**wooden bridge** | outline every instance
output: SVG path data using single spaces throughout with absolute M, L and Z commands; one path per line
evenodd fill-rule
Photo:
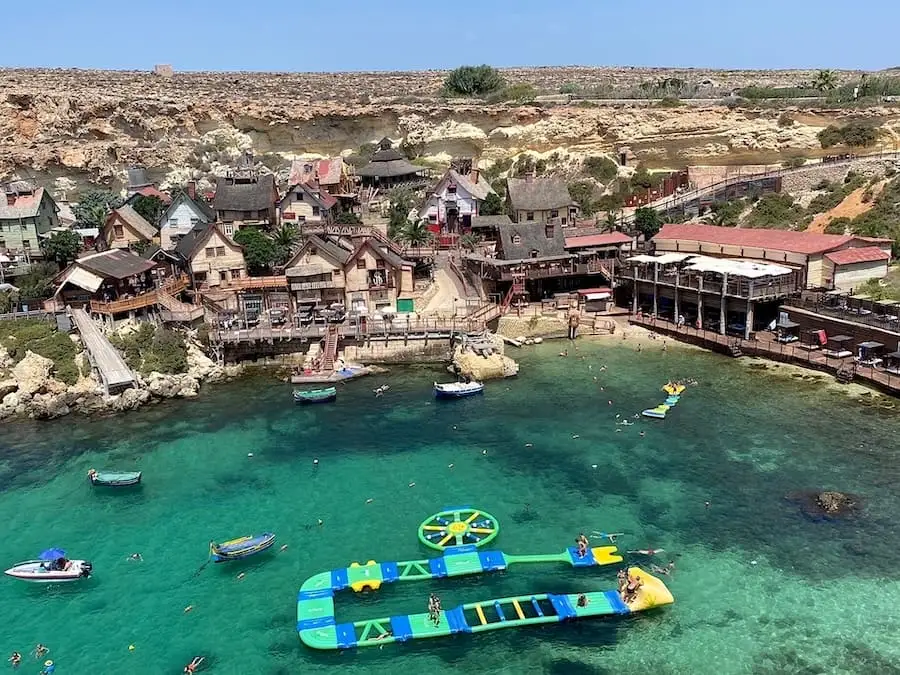
M 91 319 L 85 310 L 79 308 L 71 311 L 72 318 L 85 346 L 90 362 L 97 372 L 107 394 L 118 393 L 135 385 L 135 375 L 128 367 L 123 358 Z

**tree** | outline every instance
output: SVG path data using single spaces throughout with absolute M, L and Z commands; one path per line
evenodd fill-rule
M 505 204 L 499 195 L 492 191 L 481 204 L 479 210 L 479 215 L 485 216 L 496 215 L 501 215 L 505 213 Z
M 58 267 L 52 263 L 36 263 L 31 266 L 30 271 L 17 279 L 17 285 L 19 289 L 19 295 L 22 300 L 42 300 L 50 297 L 53 293 L 53 280 L 59 272 Z
M 568 191 L 572 200 L 578 204 L 583 215 L 589 216 L 596 212 L 596 203 L 594 199 L 595 185 L 590 181 L 579 181 L 568 184 Z
M 635 211 L 634 222 L 635 229 L 639 232 L 644 235 L 645 239 L 649 239 L 657 234 L 661 227 L 662 223 L 662 218 L 656 210 L 648 207 L 640 207 Z
M 400 238 L 400 234 L 409 222 L 409 214 L 413 204 L 413 195 L 409 191 L 400 189 L 393 192 L 390 198 L 388 233 L 389 237 L 395 239 Z
M 817 72 L 813 80 L 813 87 L 823 93 L 831 91 L 837 88 L 838 82 L 838 76 L 835 70 L 828 69 L 822 69 Z
M 615 178 L 618 174 L 618 168 L 615 162 L 606 157 L 600 156 L 592 156 L 585 159 L 583 165 L 585 172 L 593 178 L 602 183 L 607 183 Z
M 458 241 L 459 247 L 470 252 L 473 252 L 480 242 L 479 237 L 471 233 L 468 233 L 461 236 Z
M 344 225 L 362 225 L 362 220 L 355 212 L 344 210 L 339 212 L 335 218 L 335 224 Z
M 73 213 L 78 222 L 88 227 L 102 227 L 110 211 L 122 205 L 123 201 L 121 197 L 114 193 L 102 190 L 91 190 L 82 195 L 78 203 L 73 209 Z
M 41 247 L 46 257 L 57 262 L 62 269 L 68 262 L 75 260 L 77 254 L 81 251 L 83 243 L 81 237 L 76 233 L 70 230 L 52 232 L 51 236 L 41 242 Z
M 501 89 L 504 84 L 504 79 L 496 69 L 488 65 L 462 66 L 452 71 L 444 81 L 444 91 L 451 96 L 481 96 Z
M 607 210 L 603 223 L 602 230 L 604 232 L 614 232 L 618 230 L 619 224 L 619 212 L 612 210 Z
M 431 243 L 434 235 L 428 228 L 426 220 L 420 220 L 415 222 L 407 222 L 400 232 L 399 239 L 411 247 L 418 248 Z
M 157 225 L 166 208 L 162 200 L 155 196 L 150 196 L 138 195 L 132 203 L 132 208 L 148 222 L 153 225 Z
M 272 237 L 273 242 L 276 248 L 276 262 L 283 265 L 290 259 L 294 247 L 300 239 L 300 233 L 297 227 L 292 224 L 284 224 L 275 231 Z
M 14 306 L 15 302 L 12 293 L 7 291 L 0 291 L 0 314 L 5 314 L 11 312 Z
M 244 257 L 250 272 L 254 274 L 260 274 L 266 272 L 276 260 L 278 256 L 278 251 L 274 242 L 265 234 L 255 227 L 245 227 L 238 230 L 234 236 L 234 241 L 243 248 Z

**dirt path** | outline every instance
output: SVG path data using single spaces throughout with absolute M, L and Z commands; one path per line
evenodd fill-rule
M 824 233 L 826 227 L 831 221 L 841 217 L 854 218 L 870 210 L 874 204 L 874 200 L 883 188 L 887 181 L 881 181 L 872 187 L 872 199 L 868 202 L 863 202 L 863 195 L 868 188 L 859 188 L 853 191 L 831 210 L 817 215 L 807 228 L 807 232 Z

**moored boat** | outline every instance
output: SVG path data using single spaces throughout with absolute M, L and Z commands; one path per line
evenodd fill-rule
M 251 556 L 266 550 L 274 544 L 276 537 L 275 533 L 262 533 L 264 534 L 247 536 L 228 541 L 221 544 L 210 542 L 210 558 L 217 563 L 240 559 Z
M 440 383 L 434 382 L 434 392 L 437 398 L 460 398 L 481 393 L 484 391 L 484 384 L 476 381 L 466 382 Z
M 138 471 L 134 472 L 113 472 L 97 471 L 91 468 L 88 472 L 89 479 L 93 486 L 120 487 L 132 486 L 140 484 L 142 477 L 142 472 Z
M 300 403 L 321 403 L 330 402 L 336 400 L 337 394 L 337 390 L 335 386 L 321 389 L 303 391 L 301 390 L 294 390 L 293 395 L 294 401 Z
M 70 582 L 89 577 L 92 572 L 92 564 L 84 560 L 70 560 L 66 558 L 65 551 L 58 549 L 50 549 L 41 553 L 39 559 L 21 562 L 8 569 L 3 573 L 14 578 L 33 583 L 59 583 Z

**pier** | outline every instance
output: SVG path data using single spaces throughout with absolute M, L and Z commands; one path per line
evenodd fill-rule
M 90 318 L 83 308 L 70 311 L 75 325 L 80 334 L 90 361 L 92 365 L 96 370 L 107 394 L 113 394 L 134 386 L 136 378 L 119 353 Z
M 663 319 L 631 315 L 630 324 L 638 325 L 665 336 L 731 356 L 756 356 L 776 361 L 795 364 L 833 374 L 839 381 L 848 382 L 856 379 L 885 393 L 900 397 L 900 376 L 877 367 L 858 363 L 851 357 L 840 358 L 826 355 L 822 350 L 809 349 L 796 343 L 784 344 L 777 341 L 773 333 L 765 332 L 756 333 L 753 339 L 745 339 L 677 324 Z

